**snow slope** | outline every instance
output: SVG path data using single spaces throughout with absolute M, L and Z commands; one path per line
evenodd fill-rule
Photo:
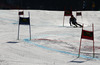
M 98 11 L 82 11 L 82 19 L 79 15 L 77 18 L 77 22 L 81 24 L 84 24 L 84 29 L 88 30 L 92 30 L 92 23 L 94 23 L 94 27 L 95 51 L 95 58 L 92 58 L 92 41 L 88 40 L 82 40 L 81 58 L 77 58 L 81 34 L 81 28 L 73 28 L 69 26 L 69 17 L 66 17 L 65 20 L 65 25 L 63 28 L 63 16 L 64 12 L 62 11 L 53 11 L 37 10 L 25 10 L 25 16 L 28 16 L 28 11 L 31 13 L 31 25 L 32 35 L 32 39 L 30 42 L 29 37 L 29 28 L 30 27 L 21 25 L 20 28 L 20 40 L 17 40 L 18 24 L 18 10 L 0 10 L 0 65 L 84 65 L 86 64 L 91 65 L 95 65 L 93 64 L 99 65 L 100 61 L 100 39 L 100 21 L 100 12 Z M 74 16 L 76 17 L 76 11 L 73 11 Z

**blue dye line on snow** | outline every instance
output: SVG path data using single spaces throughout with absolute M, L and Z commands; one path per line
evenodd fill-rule
M 33 44 L 36 46 L 49 50 L 55 51 L 63 53 L 66 53 L 72 55 L 77 56 L 79 55 L 68 52 L 58 50 L 46 47 L 38 44 L 34 43 L 28 39 L 24 39 L 24 41 L 28 43 Z
M 18 24 L 18 22 L 14 23 L 11 24 Z
M 13 21 L 15 22 L 11 24 L 18 24 L 18 21 L 10 19 L 2 18 L 0 18 L 0 20 L 8 20 L 6 21 L 10 20 L 8 21 Z
M 16 20 L 4 18 L 0 18 L 0 20 L 4 20 L 11 21 L 18 22 Z
M 78 56 L 78 54 L 76 54 L 72 53 L 59 50 L 51 48 L 46 47 L 42 45 L 37 44 L 33 42 L 28 39 L 24 39 L 24 41 L 28 43 L 33 44 L 36 46 L 49 50 L 58 52 L 67 54 L 75 56 Z M 80 57 L 90 59 L 100 60 L 100 58 L 95 58 L 83 55 L 80 55 Z

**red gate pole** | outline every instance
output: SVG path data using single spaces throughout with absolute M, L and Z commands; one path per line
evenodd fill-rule
M 63 16 L 63 26 L 64 28 L 64 24 L 65 16 Z
M 18 22 L 18 31 L 17 40 L 19 40 L 19 36 L 20 26 Z M 19 13 L 19 9 L 18 11 L 18 21 L 20 17 Z
M 80 56 L 81 45 L 82 37 L 80 40 L 80 44 L 79 48 L 78 59 Z
M 81 20 L 83 18 L 82 15 L 82 11 L 81 14 Z
M 93 59 L 95 56 L 95 52 L 94 41 L 94 24 L 92 24 L 93 36 Z
M 80 44 L 79 48 L 78 59 L 80 57 L 80 53 L 81 47 L 82 37 L 81 35 Z M 83 26 L 82 29 L 83 31 Z M 82 36 L 82 31 L 81 34 Z M 83 25 L 84 27 L 84 24 Z
M 64 6 L 64 11 L 63 22 L 63 26 L 64 28 L 64 24 L 65 16 L 65 12 L 66 10 Z
M 29 27 L 30 39 L 31 41 L 31 25 L 29 25 Z M 28 12 L 29 18 L 30 19 L 30 12 Z M 28 21 L 30 22 L 30 20 Z

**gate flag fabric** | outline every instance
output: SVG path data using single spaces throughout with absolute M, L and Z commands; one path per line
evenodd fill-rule
M 95 56 L 95 51 L 94 38 L 94 24 L 92 24 L 92 31 L 88 31 L 83 29 L 83 26 L 82 28 L 82 32 L 80 42 L 79 48 L 79 52 L 78 57 L 80 57 L 80 53 L 82 44 L 81 45 L 82 39 L 86 39 L 94 41 L 93 42 L 93 59 Z
M 82 30 L 82 38 L 85 39 L 93 40 L 93 31 Z
M 76 12 L 76 16 L 82 16 L 82 13 L 80 12 Z
M 30 21 L 29 17 L 20 17 L 19 20 L 19 25 L 30 25 Z
M 19 14 L 19 18 L 18 31 L 18 35 L 17 39 L 19 40 L 19 37 L 20 25 L 28 25 L 29 27 L 30 41 L 31 39 L 31 31 L 30 18 L 30 12 L 28 12 L 28 17 L 23 17 L 25 16 L 21 17 Z
M 21 15 L 24 15 L 24 12 L 22 11 L 17 14 Z
M 72 15 L 72 11 L 65 11 L 64 14 L 64 16 L 71 16 Z
M 71 16 L 72 14 L 72 10 L 67 10 L 69 11 L 64 11 L 63 23 L 63 27 L 64 25 L 65 16 Z

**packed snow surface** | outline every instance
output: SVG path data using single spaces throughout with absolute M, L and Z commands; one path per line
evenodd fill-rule
M 30 12 L 31 33 L 31 35 L 32 39 L 30 40 L 29 30 L 29 26 L 27 25 L 20 25 L 19 41 L 18 39 L 17 41 L 18 33 L 18 23 L 19 21 L 18 10 L 0 10 L 0 65 L 87 65 L 99 65 L 100 61 L 100 22 L 100 11 L 81 11 L 82 15 L 83 16 L 76 16 L 76 11 L 73 11 L 73 15 L 77 18 L 77 22 L 80 24 L 84 24 L 84 25 L 83 29 L 87 30 L 92 31 L 92 24 L 94 24 L 94 32 L 95 50 L 95 58 L 91 58 L 93 57 L 93 50 L 92 45 L 93 47 L 93 41 L 91 40 L 82 39 L 82 41 L 81 54 L 79 58 L 78 57 L 79 48 L 81 35 L 82 28 L 74 28 L 69 25 L 69 16 L 66 16 L 64 22 L 64 27 L 63 24 L 64 11 L 55 11 L 37 10 L 24 10 L 24 16 L 22 17 L 26 17 L 28 16 L 28 12 Z

